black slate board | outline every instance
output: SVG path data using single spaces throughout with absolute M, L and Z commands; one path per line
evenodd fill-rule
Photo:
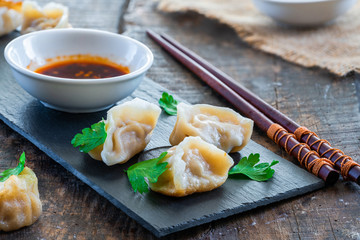
M 29 95 L 16 83 L 11 74 L 10 68 L 6 63 L 3 56 L 0 56 L 0 119 L 29 140 L 56 161 L 103 196 L 158 237 L 245 211 L 321 188 L 325 184 L 321 180 L 295 165 L 285 160 L 252 141 L 241 152 L 232 155 L 235 160 L 254 152 L 260 152 L 262 161 L 270 162 L 274 159 L 281 161 L 275 167 L 276 173 L 270 181 L 261 183 L 253 181 L 236 179 L 228 179 L 222 187 L 207 193 L 196 194 L 182 198 L 171 198 L 152 192 L 142 195 L 133 192 L 123 170 L 128 168 L 134 162 L 156 157 L 163 151 L 169 147 L 168 138 L 177 118 L 162 113 L 151 141 L 143 153 L 139 154 L 126 164 L 109 167 L 99 161 L 92 160 L 87 154 L 83 154 L 71 146 L 70 141 L 75 134 L 106 116 L 106 111 L 89 114 L 72 114 L 60 112 L 46 108 L 38 101 Z M 149 79 L 145 80 L 128 100 L 136 96 L 149 101 L 155 103 L 165 89 Z M 11 36 L 0 38 L 0 44 L 2 52 L 7 42 L 11 41 Z

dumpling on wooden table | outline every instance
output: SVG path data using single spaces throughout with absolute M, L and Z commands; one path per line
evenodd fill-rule
M 57 3 L 51 2 L 47 4 L 42 8 L 34 1 L 23 1 L 22 11 L 23 19 L 21 29 L 22 34 L 40 30 L 55 28 L 67 28 L 71 27 L 68 21 L 68 8 L 62 5 Z
M 203 192 L 212 190 L 222 185 L 227 180 L 229 168 L 235 163 L 227 153 L 213 145 L 204 141 L 199 137 L 186 137 L 180 144 L 169 149 L 167 154 L 162 161 L 168 162 L 167 169 L 158 179 L 157 183 L 149 183 L 149 185 L 152 190 L 166 195 L 180 197 L 188 195 L 197 192 Z
M 240 151 L 249 141 L 253 130 L 253 120 L 243 117 L 239 114 L 230 108 L 220 107 L 204 104 L 190 105 L 183 103 L 179 103 L 177 107 L 177 121 L 168 141 L 173 145 L 178 145 L 186 136 L 198 136 L 207 142 L 213 144 L 228 153 Z
M 153 131 L 158 120 L 161 110 L 157 105 L 138 98 L 132 100 L 121 104 L 110 109 L 107 114 L 107 118 L 105 122 L 105 127 L 107 134 L 104 144 L 97 147 L 89 152 L 90 156 L 95 159 L 104 161 L 108 166 L 120 163 L 125 163 L 132 157 L 143 150 L 149 142 Z
M 22 21 L 22 17 L 21 12 L 22 3 L 20 2 L 16 2 L 5 0 L 0 0 L 0 36 L 3 35 L 7 34 L 11 32 L 21 25 Z
M 39 196 L 37 175 L 29 168 L 25 167 L 19 175 L 12 175 L 4 182 L 0 182 L 0 231 L 11 231 L 33 224 L 38 219 L 42 212 L 42 205 Z

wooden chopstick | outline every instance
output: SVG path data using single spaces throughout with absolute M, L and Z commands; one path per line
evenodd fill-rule
M 320 156 L 330 159 L 333 162 L 336 169 L 340 170 L 344 178 L 360 184 L 360 165 L 355 162 L 338 149 L 332 148 L 328 141 L 321 139 L 314 133 L 301 126 L 297 123 L 270 105 L 237 82 L 225 73 L 214 66 L 210 63 L 169 36 L 165 34 L 161 34 L 161 37 L 200 65 L 236 92 L 247 101 L 263 113 L 272 120 L 285 128 L 288 132 L 296 133 L 297 140 L 308 144 L 310 148 L 318 152 Z
M 307 167 L 308 170 L 322 179 L 328 184 L 332 184 L 336 182 L 340 174 L 329 164 L 324 163 L 324 159 L 319 157 L 319 156 L 309 149 L 307 145 L 301 144 L 283 128 L 273 128 L 279 125 L 276 124 L 257 109 L 246 101 L 242 97 L 199 64 L 172 45 L 159 35 L 150 30 L 147 30 L 147 34 L 175 58 L 190 70 L 231 103 L 240 111 L 248 117 L 254 120 L 255 124 L 263 131 L 267 132 L 269 136 L 293 156 L 298 159 L 300 163 Z

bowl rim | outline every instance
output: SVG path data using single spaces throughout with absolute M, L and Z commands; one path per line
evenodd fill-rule
M 4 55 L 6 60 L 11 67 L 21 73 L 30 77 L 45 81 L 54 82 L 68 83 L 79 84 L 89 84 L 110 83 L 129 80 L 133 79 L 146 72 L 151 66 L 153 62 L 154 57 L 150 49 L 144 44 L 139 41 L 132 38 L 124 35 L 102 30 L 82 28 L 69 28 L 65 29 L 51 29 L 38 31 L 27 34 L 17 37 L 9 42 L 6 46 L 4 50 Z M 10 52 L 13 46 L 16 42 L 23 41 L 26 39 L 35 35 L 46 34 L 50 34 L 53 32 L 61 32 L 86 33 L 92 33 L 118 37 L 134 43 L 144 49 L 147 57 L 145 64 L 138 69 L 130 73 L 119 76 L 107 78 L 93 79 L 82 79 L 64 78 L 51 76 L 38 73 L 30 70 L 25 67 L 21 66 L 10 57 Z

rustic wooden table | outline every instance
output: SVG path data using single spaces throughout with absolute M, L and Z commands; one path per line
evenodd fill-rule
M 70 21 L 74 27 L 96 28 L 125 34 L 141 41 L 150 47 L 155 56 L 154 64 L 148 74 L 151 79 L 192 103 L 207 103 L 224 106 L 231 106 L 212 90 L 170 57 L 149 39 L 145 34 L 145 28 L 167 33 L 210 61 L 268 102 L 298 122 L 317 132 L 320 136 L 327 139 L 359 162 L 360 156 L 358 150 L 360 138 L 359 108 L 360 76 L 355 74 L 340 78 L 320 69 L 306 69 L 253 49 L 238 38 L 233 30 L 215 21 L 208 20 L 196 14 L 164 14 L 156 10 L 156 3 L 144 0 L 99 0 L 85 1 L 57 0 L 70 8 Z M 154 236 L 38 149 L 31 143 L 0 121 L 0 169 L 15 166 L 18 158 L 24 150 L 27 155 L 27 163 L 35 172 L 39 180 L 39 189 L 43 205 L 43 215 L 34 225 L 9 233 L 0 232 L 0 239 L 154 239 Z M 337 184 L 305 195 L 256 209 L 168 236 L 169 239 L 360 239 L 360 189 L 358 185 L 340 180 Z M 296 161 L 289 157 L 256 128 L 252 139 L 291 161 Z

